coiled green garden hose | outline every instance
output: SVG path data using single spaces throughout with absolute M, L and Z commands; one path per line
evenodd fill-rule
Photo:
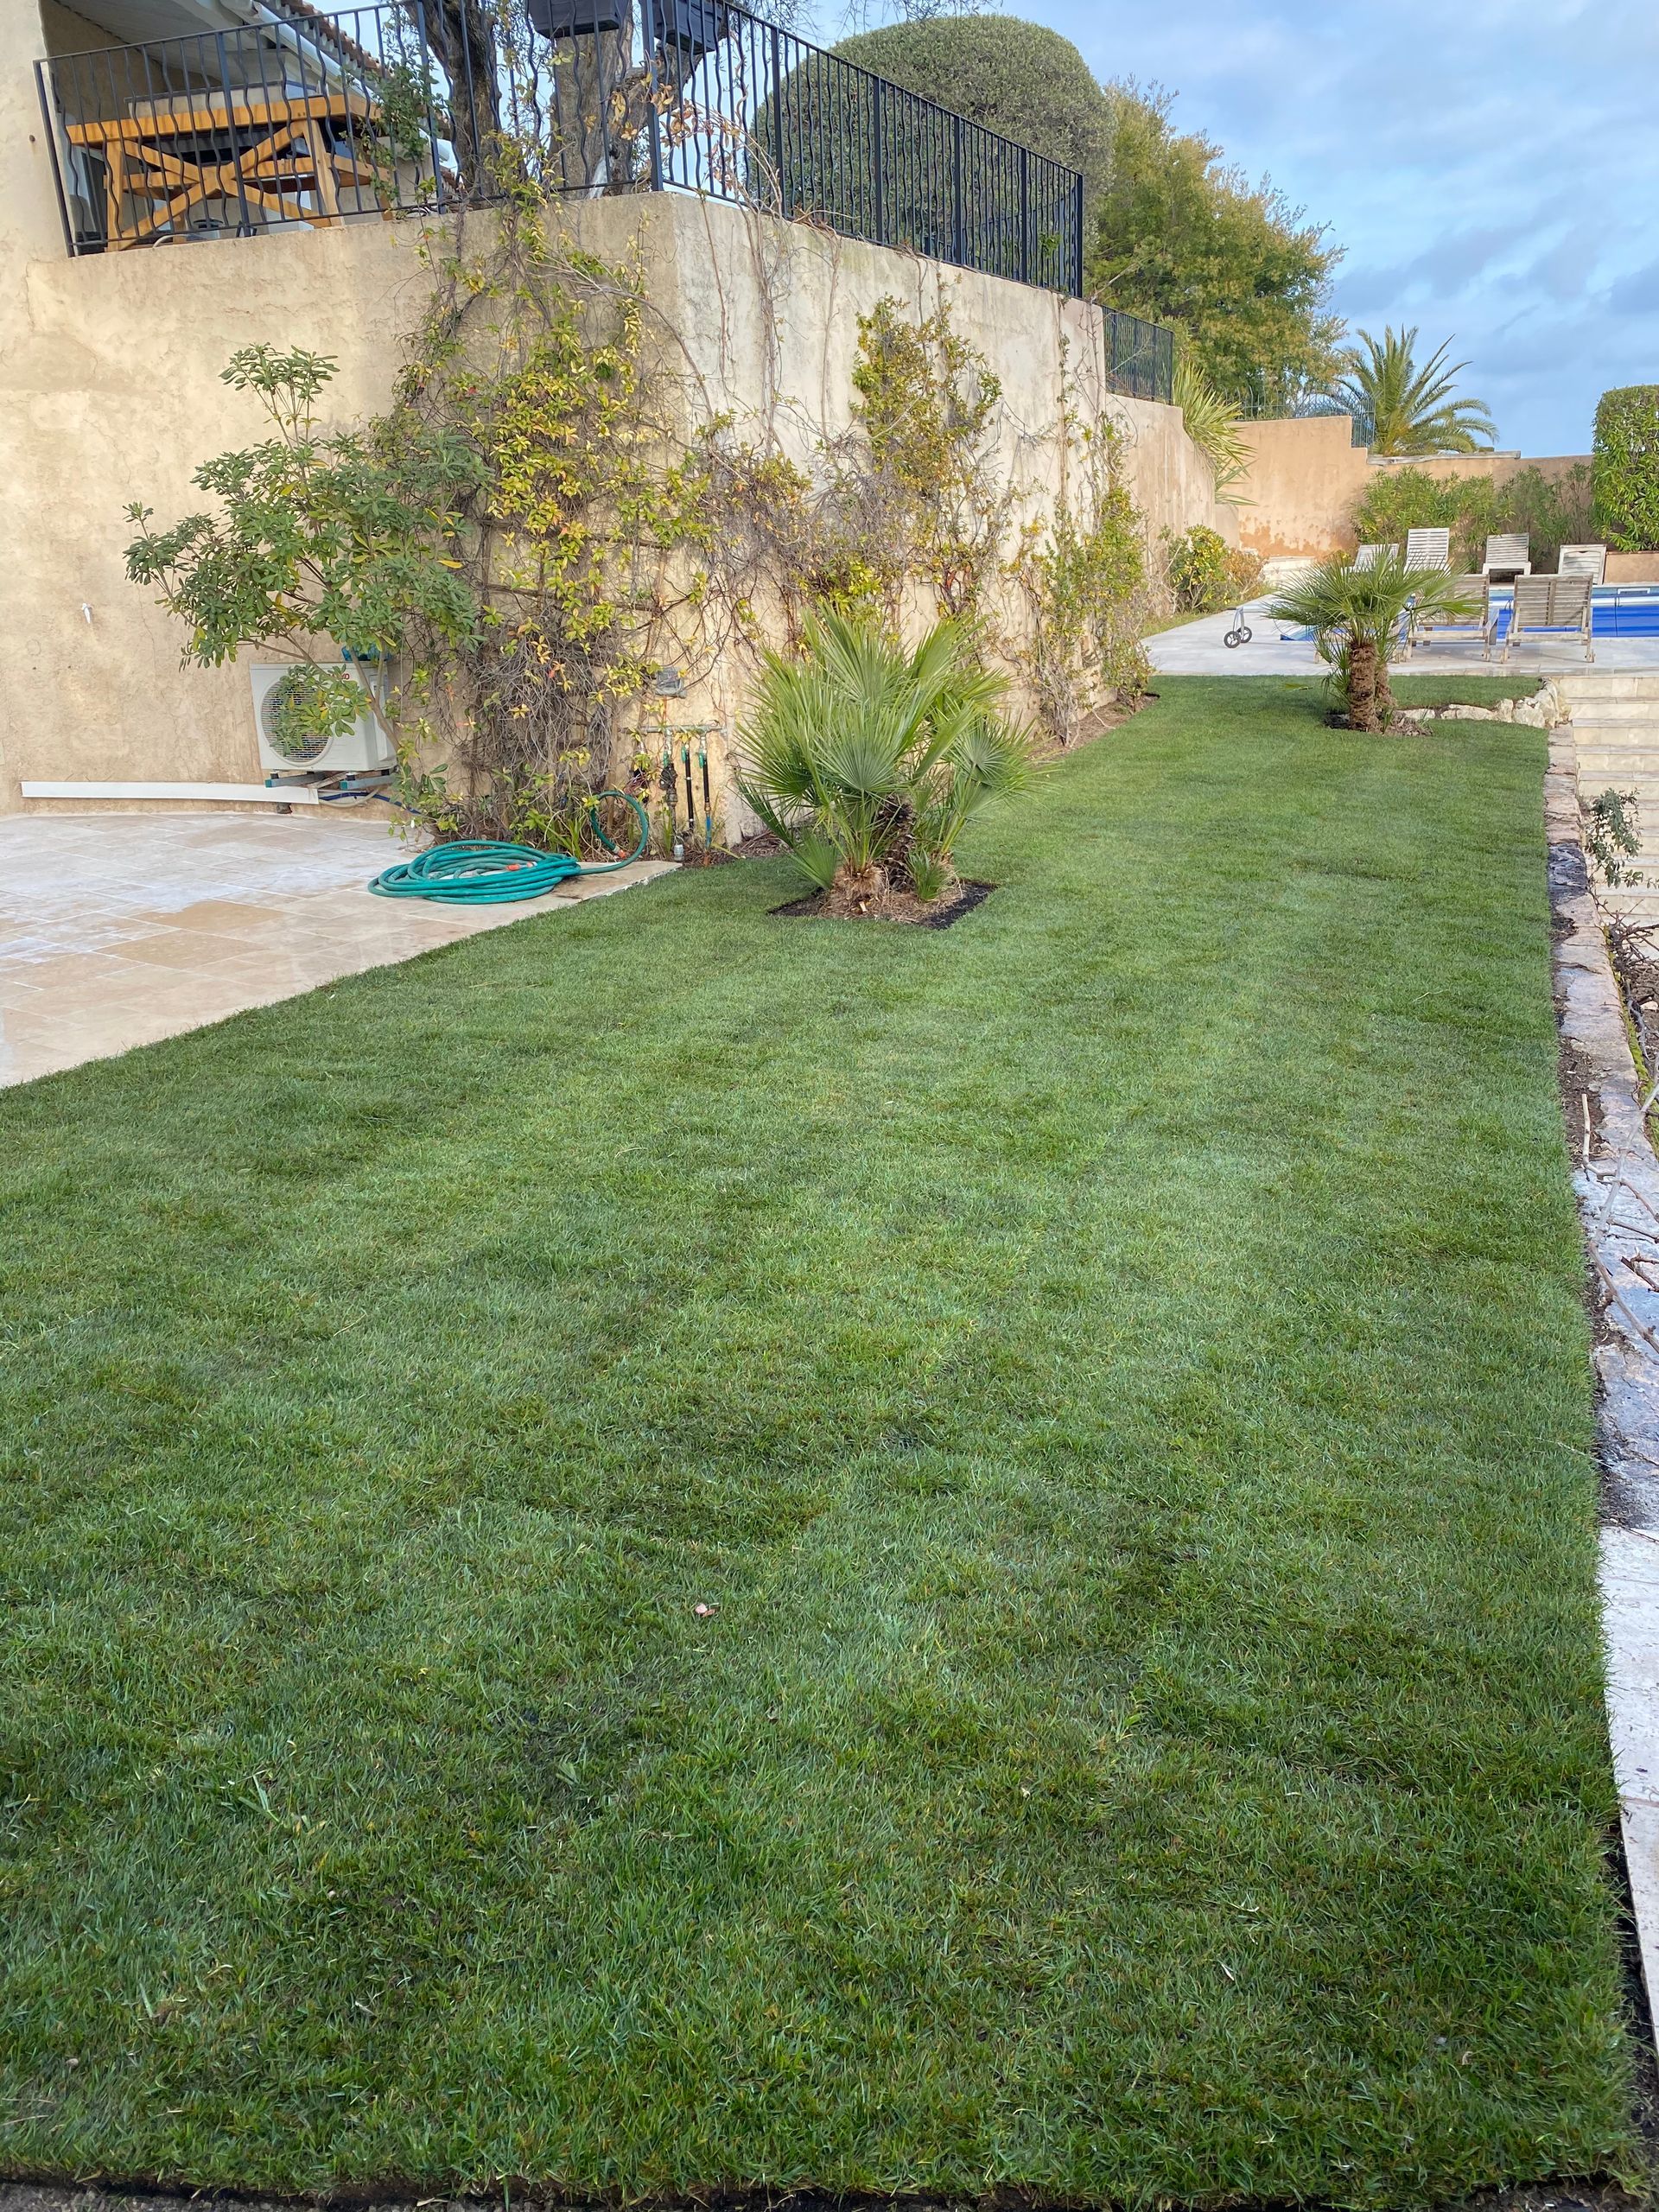
M 629 865 L 645 855 L 650 828 L 644 807 L 628 793 L 608 791 L 597 794 L 590 813 L 591 825 L 601 843 L 618 857 L 603 863 L 584 864 L 569 854 L 547 852 L 512 843 L 486 841 L 461 841 L 433 846 L 410 861 L 394 863 L 371 880 L 369 890 L 380 896 L 420 898 L 463 904 L 503 903 L 526 899 L 548 893 L 572 878 L 608 873 Z M 631 810 L 639 826 L 634 849 L 624 855 L 601 827 L 596 810 L 600 799 L 617 800 Z

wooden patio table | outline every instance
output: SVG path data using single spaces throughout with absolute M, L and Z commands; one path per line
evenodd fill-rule
M 126 117 L 67 124 L 69 140 L 100 153 L 106 165 L 107 245 L 118 251 L 176 234 L 192 209 L 220 200 L 283 217 L 327 224 L 340 219 L 340 190 L 375 186 L 375 171 L 329 144 L 334 131 L 359 138 L 374 126 L 374 104 L 362 93 L 339 87 L 308 93 L 251 87 L 137 100 Z M 229 150 L 192 152 L 187 141 L 230 141 Z M 130 197 L 150 213 L 124 222 L 124 204 Z M 308 191 L 316 196 L 315 210 L 288 205 Z

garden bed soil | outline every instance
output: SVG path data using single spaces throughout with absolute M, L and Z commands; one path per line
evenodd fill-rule
M 969 880 L 959 883 L 954 896 L 925 903 L 908 893 L 888 892 L 877 899 L 856 901 L 821 891 L 771 909 L 773 914 L 787 918 L 879 920 L 931 929 L 948 929 L 986 899 L 998 887 L 989 882 Z
M 1615 917 L 1605 928 L 1609 955 L 1648 1083 L 1653 1082 L 1653 1071 L 1659 1065 L 1659 942 L 1656 942 L 1656 925 L 1635 924 Z

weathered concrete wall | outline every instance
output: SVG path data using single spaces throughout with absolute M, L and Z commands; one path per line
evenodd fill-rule
M 383 406 L 429 285 L 415 223 L 366 222 L 67 259 L 30 72 L 38 39 L 15 3 L 0 16 L 0 203 L 8 217 L 0 252 L 0 529 L 13 563 L 0 641 L 0 809 L 17 806 L 22 778 L 251 781 L 259 772 L 245 670 L 181 670 L 179 627 L 124 577 L 127 504 L 140 499 L 166 520 L 200 501 L 189 477 L 201 459 L 264 435 L 260 410 L 219 380 L 232 350 L 261 340 L 316 349 L 339 361 L 329 407 L 341 420 Z M 1128 479 L 1153 537 L 1204 520 L 1236 538 L 1231 510 L 1216 506 L 1207 471 L 1173 408 L 1105 397 L 1100 390 L 1100 319 L 1084 305 L 721 206 L 664 196 L 578 202 L 571 214 L 581 241 L 612 259 L 637 250 L 652 304 L 677 337 L 699 408 L 764 417 L 803 454 L 849 423 L 857 316 L 887 295 L 913 302 L 918 314 L 949 296 L 960 329 L 988 356 L 1005 388 L 1004 459 L 1034 501 L 1058 488 L 1054 437 L 1065 374 L 1085 415 L 1103 410 L 1120 428 Z M 736 673 L 715 711 L 728 719 L 738 705 Z
M 1242 423 L 1236 426 L 1252 456 L 1248 474 L 1238 489 L 1240 542 L 1265 558 L 1325 555 L 1353 549 L 1357 540 L 1349 518 L 1376 472 L 1420 466 L 1446 480 L 1482 476 L 1502 483 L 1523 469 L 1536 468 L 1548 477 L 1560 477 L 1588 460 L 1588 456 L 1523 457 L 1512 452 L 1440 456 L 1427 461 L 1376 460 L 1352 442 L 1350 418 L 1344 415 Z

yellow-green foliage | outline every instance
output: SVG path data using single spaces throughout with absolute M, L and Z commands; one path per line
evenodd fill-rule
M 1088 713 L 1109 694 L 1132 697 L 1145 689 L 1150 669 L 1140 641 L 1140 614 L 1147 580 L 1142 522 L 1120 479 L 1117 437 L 1108 424 L 1080 426 L 1068 404 L 1063 424 L 1079 488 L 1058 503 L 1046 522 L 1027 525 L 1009 570 L 1023 590 L 1027 627 L 1016 655 L 1027 672 L 1045 728 L 1062 747 L 1076 738 Z
M 899 565 L 931 582 L 943 610 L 953 616 L 976 613 L 982 587 L 995 567 L 1009 505 L 1007 487 L 995 468 L 995 419 L 1002 387 L 983 356 L 957 330 L 947 304 L 918 325 L 905 321 L 897 301 L 888 297 L 859 320 L 859 358 L 851 377 L 882 515 L 869 545 L 873 567 L 904 582 Z

